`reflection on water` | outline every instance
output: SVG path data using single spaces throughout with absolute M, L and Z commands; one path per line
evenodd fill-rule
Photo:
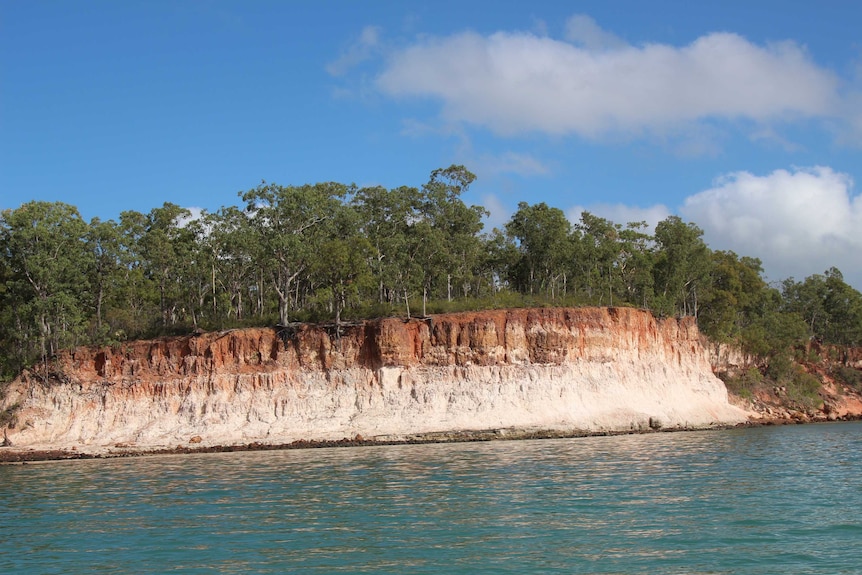
M 860 573 L 862 569 L 857 547 L 862 537 L 862 439 L 860 423 L 552 440 L 171 456 L 0 467 L 0 573 L 286 573 L 688 573 Z

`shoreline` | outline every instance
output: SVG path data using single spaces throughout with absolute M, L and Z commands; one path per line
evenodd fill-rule
M 550 439 L 560 439 L 703 431 L 717 431 L 733 429 L 775 426 L 862 421 L 862 414 L 853 414 L 835 419 L 802 420 L 793 418 L 757 419 L 735 424 L 695 427 L 672 427 L 657 429 L 640 429 L 609 431 L 600 431 L 502 428 L 486 430 L 437 432 L 368 438 L 360 436 L 335 440 L 297 440 L 289 443 L 273 444 L 254 442 L 244 444 L 195 446 L 178 445 L 174 447 L 158 446 L 138 448 L 130 445 L 106 446 L 79 451 L 75 448 L 41 449 L 37 448 L 17 449 L 13 446 L 0 446 L 0 465 L 10 465 L 57 461 L 107 459 L 169 455 L 271 451 L 280 451 L 300 449 L 341 448 L 398 445 L 409 445 Z

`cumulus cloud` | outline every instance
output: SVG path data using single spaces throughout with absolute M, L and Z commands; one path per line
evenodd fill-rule
M 420 37 L 414 43 L 391 53 L 376 81 L 377 88 L 389 96 L 439 99 L 444 120 L 479 125 L 501 135 L 535 132 L 557 135 L 578 135 L 589 138 L 634 137 L 646 134 L 667 135 L 718 119 L 741 120 L 758 126 L 798 118 L 833 118 L 842 106 L 837 76 L 816 64 L 801 45 L 790 41 L 759 46 L 731 32 L 707 34 L 682 47 L 663 44 L 628 45 L 586 16 L 575 16 L 566 24 L 569 42 L 530 33 L 499 32 L 488 36 L 467 32 L 444 37 Z
M 626 44 L 622 39 L 613 34 L 602 29 L 591 17 L 582 14 L 578 14 L 569 18 L 566 23 L 566 39 L 573 43 L 580 45 L 588 49 L 597 50 L 609 48 L 623 48 Z
M 333 76 L 342 76 L 352 68 L 369 59 L 374 55 L 380 44 L 380 28 L 375 26 L 366 26 L 361 32 L 358 38 L 345 49 L 336 60 L 327 64 L 326 69 L 329 74 Z
M 204 214 L 206 210 L 203 208 L 195 206 L 191 206 L 183 208 L 189 211 L 189 216 L 181 216 L 177 218 L 176 225 L 181 228 L 183 228 L 190 224 L 191 222 L 199 220 Z
M 574 206 L 566 210 L 567 217 L 573 224 L 580 221 L 582 212 L 587 211 L 594 215 L 604 218 L 618 224 L 625 225 L 632 222 L 646 222 L 647 226 L 644 232 L 650 234 L 654 233 L 655 227 L 659 222 L 667 218 L 672 212 L 668 207 L 661 204 L 646 207 L 642 207 L 620 204 L 596 203 L 589 206 Z
M 513 211 L 504 205 L 496 195 L 492 194 L 487 194 L 482 196 L 482 205 L 488 210 L 489 215 L 484 218 L 485 232 L 489 232 L 495 228 L 502 229 L 512 216 Z
M 477 158 L 472 158 L 467 162 L 470 166 L 475 166 L 477 174 L 484 176 L 490 176 L 504 174 L 513 174 L 521 176 L 543 176 L 550 173 L 550 169 L 547 164 L 530 154 L 509 151 L 498 155 L 485 154 Z
M 777 170 L 765 176 L 758 176 L 745 171 L 728 174 L 716 180 L 712 188 L 688 197 L 680 211 L 685 219 L 694 222 L 705 230 L 704 238 L 712 249 L 730 249 L 741 255 L 759 256 L 770 279 L 777 280 L 791 276 L 800 279 L 835 266 L 843 271 L 846 281 L 862 289 L 862 197 L 853 193 L 853 182 L 849 175 L 837 172 L 828 167 L 820 167 Z

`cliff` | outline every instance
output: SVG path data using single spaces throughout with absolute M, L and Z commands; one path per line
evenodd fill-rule
M 825 345 L 810 340 L 805 348 L 798 349 L 789 371 L 779 380 L 773 379 L 769 371 L 768 359 L 743 353 L 738 347 L 722 344 L 709 344 L 710 359 L 714 373 L 727 383 L 730 402 L 748 412 L 751 423 L 799 423 L 862 419 L 862 348 L 842 346 Z
M 0 404 L 0 411 L 15 408 L 4 432 L 14 449 L 73 449 L 79 452 L 126 449 L 142 451 L 180 445 L 285 444 L 296 441 L 326 441 L 359 436 L 367 440 L 387 441 L 486 431 L 515 434 L 542 431 L 569 434 L 635 431 L 662 428 L 699 428 L 743 422 L 747 414 L 728 404 L 725 386 L 711 371 L 708 355 L 693 320 L 657 320 L 648 312 L 621 307 L 492 311 L 438 315 L 423 320 L 383 319 L 343 328 L 307 325 L 281 332 L 271 329 L 249 329 L 128 343 L 114 348 L 82 348 L 58 357 L 54 375 L 48 379 L 25 373 L 8 387 Z

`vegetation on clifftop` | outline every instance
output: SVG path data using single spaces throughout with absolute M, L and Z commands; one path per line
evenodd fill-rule
M 698 227 L 671 215 L 648 234 L 644 222 L 618 224 L 586 212 L 573 225 L 559 208 L 523 202 L 503 229 L 483 230 L 484 207 L 467 205 L 460 199 L 475 177 L 461 165 L 434 171 L 422 187 L 382 188 L 329 183 L 286 187 L 265 182 L 239 195 L 243 203 L 192 219 L 189 211 L 169 202 L 146 213 L 127 211 L 117 221 L 83 220 L 74 205 L 31 201 L 0 215 L 0 375 L 8 378 L 27 365 L 46 360 L 61 349 L 84 344 L 105 344 L 162 333 L 308 320 L 314 321 L 475 309 L 548 305 L 628 305 L 647 308 L 659 316 L 695 316 L 702 331 L 715 341 L 738 343 L 751 353 L 767 358 L 765 376 L 779 380 L 788 374 L 779 372 L 800 345 L 813 341 L 851 346 L 862 344 L 862 294 L 845 283 L 837 268 L 799 281 L 787 279 L 778 286 L 766 285 L 759 259 L 708 248 Z

